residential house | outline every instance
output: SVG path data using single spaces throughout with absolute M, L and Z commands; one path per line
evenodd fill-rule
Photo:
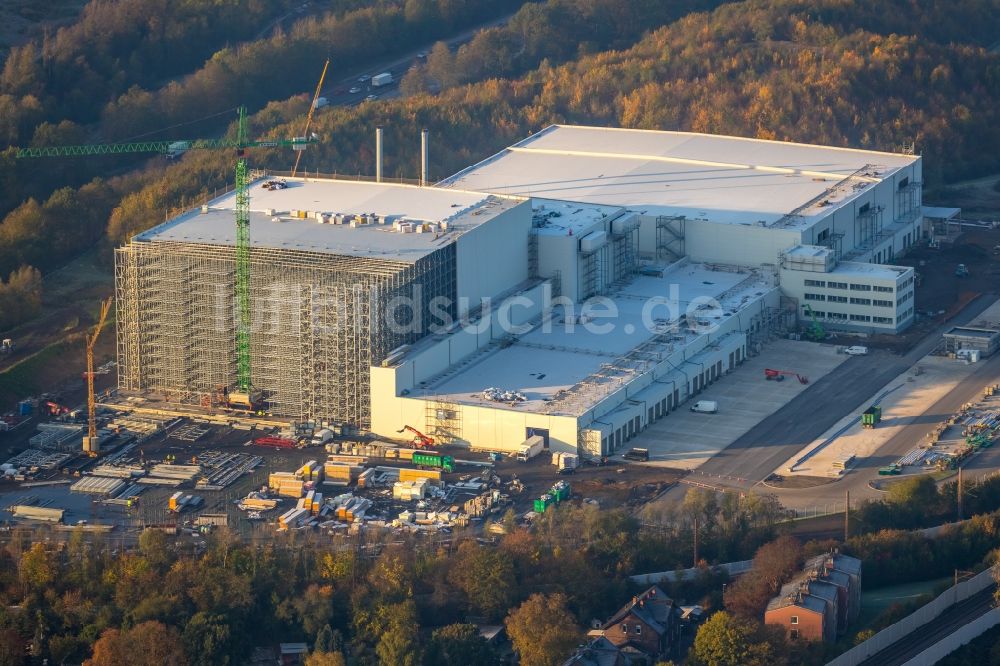
M 652 586 L 640 595 L 636 596 L 607 621 L 601 628 L 602 636 L 622 652 L 630 656 L 632 664 L 654 664 L 671 649 L 675 642 L 676 626 L 675 607 L 673 601 L 657 586 Z
M 846 632 L 848 626 L 856 619 L 860 609 L 861 563 L 858 559 L 832 552 L 810 559 L 801 573 L 783 587 L 778 595 L 769 602 L 764 618 L 765 624 L 783 625 L 790 639 L 817 640 L 832 641 Z

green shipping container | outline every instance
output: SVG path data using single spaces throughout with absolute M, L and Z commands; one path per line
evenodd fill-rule
M 537 513 L 544 513 L 548 507 L 552 505 L 554 500 L 552 496 L 547 493 L 534 501 L 534 511 Z
M 452 456 L 443 456 L 438 454 L 415 452 L 411 461 L 418 466 L 428 467 L 442 470 L 446 472 L 452 472 L 453 468 L 454 460 Z
M 874 428 L 881 420 L 882 411 L 880 406 L 872 406 L 863 412 L 861 419 L 863 427 L 870 428 Z

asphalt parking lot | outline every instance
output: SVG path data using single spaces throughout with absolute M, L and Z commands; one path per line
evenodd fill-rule
M 730 445 L 768 416 L 782 408 L 816 381 L 828 374 L 850 357 L 837 353 L 834 346 L 782 339 L 766 344 L 761 354 L 748 359 L 733 372 L 717 381 L 672 413 L 654 423 L 629 442 L 627 446 L 650 449 L 650 463 L 683 469 L 694 469 Z M 694 413 L 688 410 L 695 400 L 711 400 L 719 402 L 719 412 L 715 414 Z M 794 376 L 786 375 L 783 381 L 766 380 L 764 374 L 765 367 L 793 372 L 809 380 L 809 384 L 803 384 Z

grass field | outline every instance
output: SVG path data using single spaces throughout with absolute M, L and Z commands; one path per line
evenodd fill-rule
M 941 578 L 931 580 L 886 587 L 862 591 L 860 614 L 857 621 L 851 628 L 852 633 L 869 627 L 880 614 L 894 604 L 904 604 L 915 601 L 922 595 L 933 595 L 937 587 L 951 584 L 951 578 Z

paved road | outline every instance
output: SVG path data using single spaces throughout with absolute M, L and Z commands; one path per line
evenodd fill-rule
M 963 380 L 952 390 L 927 408 L 923 415 L 904 427 L 881 447 L 875 455 L 862 459 L 852 471 L 839 482 L 808 489 L 795 489 L 776 491 L 784 506 L 799 509 L 844 499 L 846 490 L 850 490 L 852 502 L 865 497 L 876 497 L 881 494 L 867 486 L 869 480 L 877 476 L 877 469 L 891 463 L 914 448 L 916 444 L 925 440 L 926 436 L 935 426 L 960 409 L 961 405 L 981 397 L 983 387 L 988 384 L 995 383 L 1000 376 L 1000 354 L 981 364 L 974 372 Z M 991 448 L 973 457 L 965 467 L 967 473 L 974 469 L 983 470 L 984 462 L 988 460 L 992 466 L 996 466 L 998 455 Z
M 950 327 L 971 321 L 996 300 L 997 295 L 984 295 L 974 300 L 956 317 L 927 336 L 909 352 L 902 356 L 876 351 L 867 356 L 851 358 L 797 396 L 784 407 L 765 419 L 690 475 L 688 480 L 741 489 L 747 489 L 759 483 L 804 447 L 821 436 L 846 415 L 857 410 L 880 389 L 917 362 L 938 345 L 942 333 Z M 856 471 L 842 481 L 808 489 L 774 491 L 785 505 L 814 505 L 842 499 L 846 490 L 860 490 L 867 488 L 869 473 Z M 954 403 L 956 408 L 981 391 L 990 373 L 1000 373 L 1000 356 L 991 360 L 928 411 L 932 415 Z M 917 418 L 918 423 L 908 426 L 861 466 L 883 466 L 891 452 L 905 453 L 934 425 Z M 669 502 L 682 500 L 689 487 L 682 484 L 668 491 L 659 501 Z
M 478 32 L 490 28 L 504 25 L 512 18 L 513 14 L 489 20 L 449 38 L 428 43 L 406 55 L 398 57 L 392 60 L 368 65 L 366 70 L 352 72 L 333 83 L 328 83 L 322 93 L 333 106 L 347 106 L 362 103 L 369 94 L 375 94 L 380 99 L 391 99 L 400 97 L 399 83 L 421 54 L 429 53 L 434 44 L 442 40 L 453 50 L 473 39 Z M 370 80 L 358 81 L 360 75 L 367 77 L 381 72 L 389 72 L 394 76 L 391 84 L 372 89 Z M 351 88 L 358 88 L 358 93 L 350 93 Z
M 996 590 L 996 585 L 991 586 L 961 602 L 952 606 L 935 619 L 864 661 L 859 666 L 900 666 L 953 633 L 962 626 L 971 622 L 990 610 L 993 606 L 993 595 Z

